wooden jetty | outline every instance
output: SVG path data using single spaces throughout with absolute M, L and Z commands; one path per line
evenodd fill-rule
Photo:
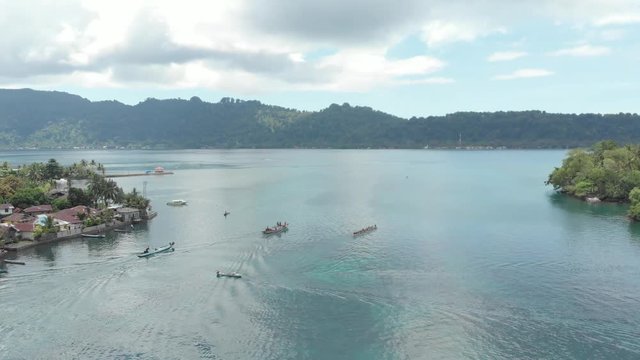
M 149 173 L 140 173 L 120 174 L 106 174 L 105 177 L 110 178 L 124 177 L 145 176 L 152 176 L 171 175 L 175 173 L 168 171 L 164 171 L 166 172 L 158 173 L 153 172 Z

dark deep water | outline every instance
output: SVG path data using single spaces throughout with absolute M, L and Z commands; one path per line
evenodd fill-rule
M 159 216 L 128 234 L 111 233 L 104 239 L 77 239 L 27 250 L 19 257 L 27 266 L 5 265 L 9 272 L 0 276 L 0 358 L 7 359 L 438 359 L 640 358 L 640 225 L 628 223 L 623 206 L 587 204 L 555 194 L 542 182 L 566 154 L 562 151 L 474 151 L 198 150 L 186 151 L 0 152 L 0 160 L 16 164 L 56 158 L 65 165 L 83 158 L 104 163 L 109 172 L 139 172 L 159 165 L 176 172 L 172 176 L 116 178 L 125 189 L 145 187 Z M 176 252 L 138 260 L 135 252 L 176 241 Z M 289 233 L 265 238 L 259 231 L 279 220 L 291 223 Z M 216 279 L 215 270 L 242 272 L 243 279 Z M 354 239 L 351 232 L 375 223 L 379 230 Z M 169 207 L 164 204 L 171 199 L 187 199 L 187 207 Z

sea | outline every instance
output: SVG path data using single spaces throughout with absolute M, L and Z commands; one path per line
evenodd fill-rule
M 449 150 L 298 150 L 291 150 L 61 151 L 2 151 L 0 159 L 14 166 L 53 159 L 65 165 L 85 159 L 103 163 L 108 174 L 136 174 L 162 166 L 173 175 L 114 178 L 127 192 L 134 188 L 147 196 L 158 216 L 127 233 L 108 232 L 105 238 L 81 238 L 29 248 L 16 257 L 26 265 L 0 264 L 8 272 L 0 275 L 0 359 L 577 359 L 640 359 L 640 225 L 627 220 L 625 205 L 586 203 L 557 193 L 544 182 L 568 153 L 562 150 L 453 151 Z M 153 249 L 175 241 L 175 251 L 146 258 L 135 256 L 148 246 Z M 289 232 L 264 237 L 262 229 L 287 221 Z M 216 278 L 216 271 L 241 273 L 242 278 Z M 354 238 L 353 232 L 375 224 L 378 229 Z M 186 207 L 166 206 L 169 200 L 187 200 Z

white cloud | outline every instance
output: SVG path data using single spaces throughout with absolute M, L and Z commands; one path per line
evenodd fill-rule
M 587 57 L 602 56 L 610 54 L 611 50 L 607 47 L 601 46 L 594 46 L 587 44 L 581 45 L 575 47 L 562 49 L 549 53 L 549 55 L 554 56 L 566 56 L 583 57 Z
M 492 62 L 509 61 L 517 59 L 528 55 L 527 52 L 517 51 L 506 51 L 502 52 L 496 52 L 487 57 L 487 61 Z
M 640 23 L 640 13 L 630 13 L 626 14 L 618 14 L 608 15 L 597 19 L 593 22 L 597 26 L 619 25 L 623 25 Z
M 450 83 L 452 79 L 435 75 L 445 66 L 444 55 L 430 56 L 431 52 L 407 59 L 394 60 L 385 57 L 386 50 L 402 39 L 418 33 L 433 51 L 440 51 L 437 46 L 459 42 L 472 42 L 484 37 L 503 34 L 527 18 L 588 26 L 608 39 L 619 39 L 621 35 L 616 29 L 601 26 L 640 23 L 640 0 L 408 0 L 399 2 L 392 0 L 300 0 L 296 1 L 278 0 L 276 5 L 258 0 L 213 1 L 189 0 L 133 0 L 125 1 L 81 0 L 32 0 L 26 1 L 0 0 L 0 50 L 0 85 L 19 83 L 34 87 L 48 81 L 55 86 L 138 86 L 142 83 L 168 87 L 200 86 L 222 90 L 241 88 L 245 90 L 294 89 L 334 90 L 355 89 L 363 91 L 377 87 L 414 83 Z M 600 46 L 583 45 L 575 48 L 558 50 L 555 55 L 588 56 L 607 55 L 611 50 Z M 506 51 L 489 55 L 487 61 L 507 61 L 526 56 L 524 52 Z M 330 48 L 332 55 L 321 57 L 313 53 Z M 603 41 L 598 38 L 589 38 L 593 42 Z
M 423 56 L 416 56 L 411 58 L 398 60 L 390 60 L 385 58 L 383 49 L 377 51 L 371 49 L 367 51 L 344 51 L 322 59 L 315 70 L 322 72 L 326 72 L 332 75 L 322 87 L 326 89 L 345 91 L 364 91 L 371 88 L 393 83 L 403 77 L 427 75 L 441 70 L 446 64 L 442 61 L 433 57 Z
M 624 38 L 626 34 L 626 31 L 621 29 L 604 29 L 598 33 L 598 37 L 600 40 L 607 41 L 615 41 L 620 40 Z
M 506 29 L 503 27 L 489 27 L 477 24 L 466 22 L 456 22 L 436 20 L 427 23 L 422 30 L 422 36 L 424 41 L 430 46 L 436 46 L 444 44 L 462 41 L 472 41 L 479 37 L 497 33 L 505 33 Z
M 399 85 L 408 85 L 431 84 L 450 84 L 455 82 L 455 80 L 451 78 L 443 77 L 426 77 L 428 78 L 412 79 L 408 79 L 398 80 L 394 81 L 394 84 Z
M 549 76 L 555 73 L 545 69 L 527 68 L 525 69 L 520 69 L 508 74 L 499 75 L 494 77 L 494 80 L 509 80 L 525 78 L 529 78 L 544 77 Z

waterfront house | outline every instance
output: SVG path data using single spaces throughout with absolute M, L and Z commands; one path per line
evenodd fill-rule
M 3 223 L 11 223 L 11 224 L 27 222 L 31 222 L 35 221 L 35 217 L 21 212 L 14 212 L 13 214 L 5 217 L 1 219 L 2 224 Z
M 54 219 L 56 214 L 64 214 L 69 216 L 73 216 L 79 219 L 90 216 L 90 215 L 95 214 L 97 210 L 89 208 L 89 207 L 83 205 L 79 205 L 74 207 L 66 209 L 61 210 L 54 214 Z
M 139 209 L 135 208 L 125 207 L 120 208 L 116 209 L 116 211 L 122 222 L 131 222 L 141 220 L 141 213 Z
M 83 222 L 80 217 L 84 215 L 89 216 L 90 212 L 89 208 L 81 205 L 73 208 L 65 209 L 59 211 L 51 215 L 54 219 L 54 223 L 59 226 L 60 231 L 66 232 L 70 233 L 64 236 L 79 233 L 82 231 L 83 226 Z
M 37 206 L 32 206 L 27 208 L 23 210 L 23 212 L 29 215 L 37 215 L 51 213 L 53 209 L 51 205 L 35 205 Z
M 33 222 L 24 222 L 22 223 L 16 223 L 12 225 L 17 231 L 17 236 L 22 239 L 25 240 L 34 240 L 34 235 L 35 227 Z
M 10 204 L 0 204 L 0 217 L 12 215 L 15 208 Z

